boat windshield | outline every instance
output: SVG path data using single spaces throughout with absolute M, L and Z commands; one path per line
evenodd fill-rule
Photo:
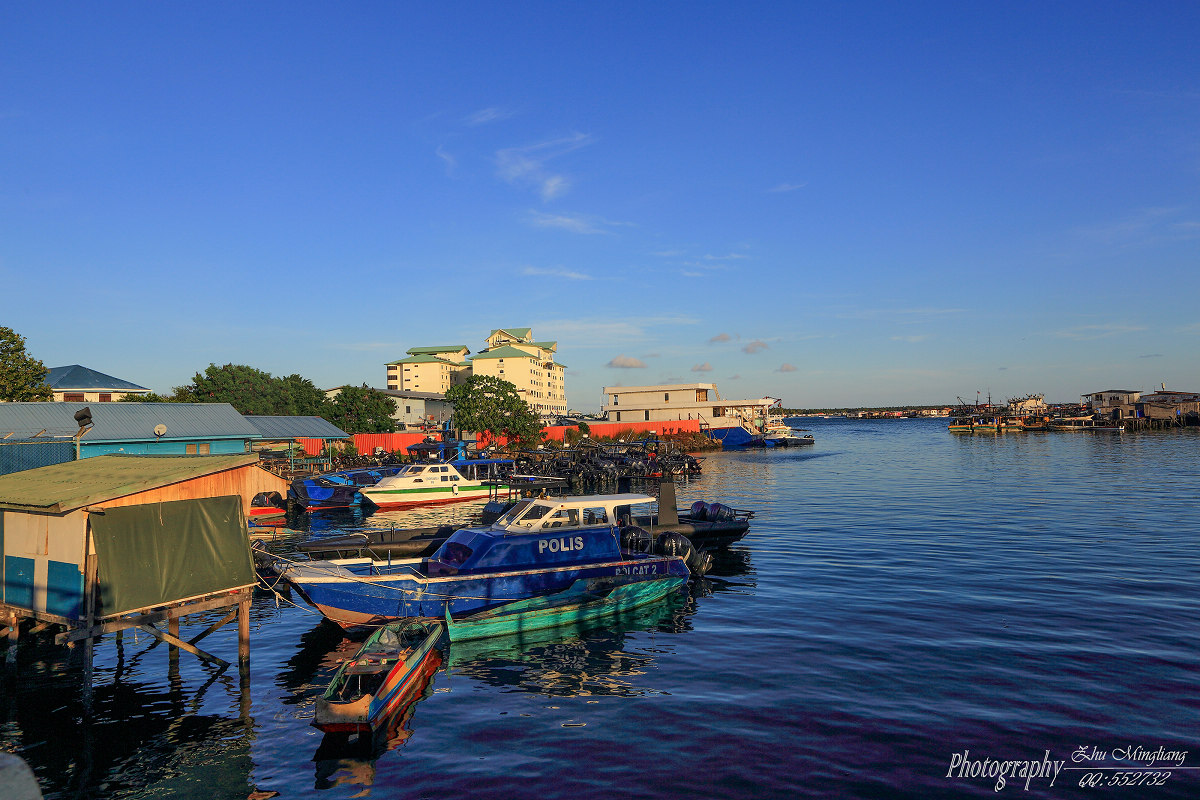
M 522 527 L 532 527 L 535 521 L 540 519 L 550 511 L 550 506 L 537 504 L 535 500 L 527 499 L 521 501 L 509 511 L 497 520 L 495 524 L 501 527 L 506 527 L 518 522 Z

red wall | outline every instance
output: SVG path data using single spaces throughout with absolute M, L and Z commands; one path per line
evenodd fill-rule
M 636 432 L 651 431 L 658 435 L 685 432 L 699 432 L 700 420 L 678 420 L 657 422 L 589 423 L 592 437 L 613 436 L 619 432 L 632 430 Z M 424 441 L 427 433 L 372 433 L 354 435 L 353 440 L 358 453 L 371 454 L 377 446 L 389 452 L 399 451 L 407 453 L 407 446 Z M 576 426 L 552 426 L 543 429 L 547 440 L 563 441 L 567 430 L 577 429 Z M 298 439 L 309 455 L 319 454 L 324 446 L 324 441 L 317 439 Z M 491 441 L 484 433 L 478 437 L 478 446 L 482 448 Z M 505 445 L 507 440 L 501 437 L 496 440 L 499 445 Z

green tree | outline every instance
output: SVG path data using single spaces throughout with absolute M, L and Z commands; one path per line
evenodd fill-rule
M 473 374 L 465 383 L 452 386 L 446 393 L 446 398 L 454 407 L 453 418 L 455 428 L 476 433 L 486 433 L 494 437 L 503 436 L 527 446 L 535 444 L 543 438 L 542 423 L 520 397 L 513 383 L 491 376 Z
M 391 432 L 395 430 L 393 415 L 396 411 L 396 403 L 392 398 L 380 391 L 363 384 L 361 387 L 345 386 L 333 400 L 328 420 L 348 433 L 364 433 Z
M 53 398 L 52 389 L 44 382 L 48 370 L 41 361 L 33 358 L 26 353 L 24 338 L 8 327 L 0 327 L 0 401 L 47 401 Z
M 173 399 L 179 401 L 230 403 L 239 413 L 255 415 L 292 415 L 329 417 L 331 407 L 323 392 L 307 379 L 295 374 L 281 378 L 249 366 L 229 364 L 219 367 L 211 363 L 204 373 L 197 373 L 190 385 L 176 388 Z

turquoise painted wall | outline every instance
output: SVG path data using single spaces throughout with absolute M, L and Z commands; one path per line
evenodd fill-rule
M 109 454 L 162 455 L 187 455 L 187 445 L 195 445 L 210 444 L 210 454 L 239 454 L 248 452 L 247 439 L 230 439 L 224 440 L 197 439 L 193 440 L 173 440 L 169 441 L 81 444 L 80 459 Z

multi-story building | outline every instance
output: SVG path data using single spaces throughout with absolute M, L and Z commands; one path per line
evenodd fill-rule
M 409 349 L 407 358 L 387 364 L 387 389 L 405 392 L 421 392 L 443 394 L 453 385 L 463 383 L 471 373 L 471 363 L 465 359 L 471 351 L 464 345 L 417 347 Z
M 444 393 L 453 385 L 464 382 L 472 374 L 493 376 L 513 384 L 518 394 L 538 416 L 547 417 L 567 414 L 565 382 L 565 366 L 554 360 L 558 342 L 535 342 L 530 328 L 494 329 L 487 338 L 484 350 L 471 357 L 466 346 L 416 347 L 407 351 L 409 357 L 388 364 L 387 389 L 392 390 Z
M 778 399 L 769 397 L 735 400 L 722 399 L 714 383 L 689 383 L 665 385 L 604 387 L 604 393 L 609 401 L 603 405 L 603 411 L 610 422 L 658 422 L 696 419 L 700 421 L 700 430 L 711 438 L 721 440 L 725 446 L 740 446 L 764 434 L 769 410 L 779 403 Z

